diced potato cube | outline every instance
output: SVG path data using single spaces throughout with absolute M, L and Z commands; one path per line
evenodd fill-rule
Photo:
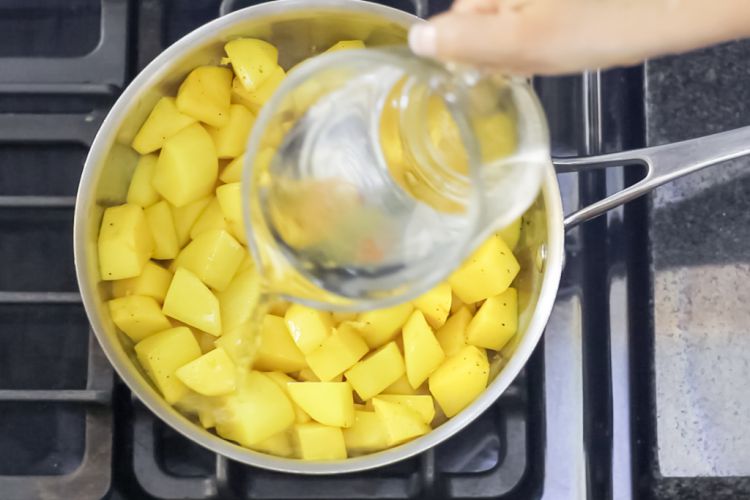
M 219 336 L 221 332 L 221 320 L 218 300 L 214 295 L 201 281 L 196 275 L 184 268 L 177 268 L 165 298 L 162 310 L 166 315 L 215 336 Z
M 295 417 L 292 404 L 279 386 L 262 373 L 252 370 L 247 376 L 238 381 L 237 392 L 225 397 L 225 403 L 221 409 L 222 418 L 216 420 L 216 431 L 220 436 L 238 443 L 244 446 L 251 447 L 289 428 L 294 422 Z
M 216 190 L 216 197 L 224 217 L 227 221 L 243 223 L 241 183 L 239 182 L 221 185 Z
M 335 460 L 347 458 L 347 452 L 341 428 L 328 426 L 312 422 L 311 423 L 299 424 L 295 424 L 295 438 L 299 452 L 299 457 L 304 460 Z
M 277 384 L 291 400 L 291 396 L 288 389 L 288 383 L 294 383 L 297 381 L 284 373 L 280 372 L 269 372 L 264 374 Z M 292 402 L 295 410 L 295 423 L 305 423 L 311 420 L 310 416 L 303 410 L 296 403 Z
M 440 327 L 445 323 L 450 311 L 452 299 L 452 292 L 449 283 L 441 283 L 433 289 L 419 297 L 413 301 L 414 306 L 422 312 L 425 318 L 432 328 L 436 329 Z
M 262 452 L 282 457 L 291 457 L 294 453 L 290 435 L 287 431 L 284 431 L 252 445 L 250 447 L 251 449 Z
M 415 311 L 403 327 L 404 354 L 407 378 L 414 389 L 418 388 L 443 361 L 445 356 L 432 330 L 426 321 L 421 311 Z
M 271 315 L 266 315 L 263 320 L 260 334 L 261 338 L 253 367 L 258 370 L 269 371 L 294 372 L 302 369 L 307 366 L 304 356 L 292 339 L 283 318 Z
M 245 154 L 243 153 L 235 158 L 229 163 L 224 168 L 218 177 L 223 183 L 228 184 L 237 182 L 241 183 L 245 159 Z
M 249 91 L 245 89 L 238 77 L 234 79 L 232 88 L 233 96 L 241 103 L 247 106 L 253 113 L 258 113 L 262 107 L 271 97 L 284 79 L 286 74 L 281 66 L 275 66 L 266 80 L 258 87 L 254 90 Z
M 201 331 L 196 330 L 192 332 L 198 343 L 200 347 L 202 353 L 205 354 L 216 349 L 215 343 L 216 337 Z
M 435 334 L 435 336 L 440 344 L 446 356 L 451 356 L 461 350 L 466 343 L 466 339 L 465 335 L 466 329 L 473 316 L 466 306 L 464 306 L 451 316 L 446 322 Z
M 195 123 L 196 118 L 182 113 L 177 109 L 176 102 L 173 97 L 162 97 L 156 104 L 136 135 L 133 140 L 132 147 L 141 154 L 147 154 L 156 151 L 162 147 L 165 140 L 191 124 Z
M 190 238 L 194 239 L 206 231 L 219 230 L 229 231 L 229 227 L 226 220 L 223 215 L 218 200 L 214 197 L 212 197 L 207 205 L 195 222 L 190 230 Z
M 447 417 L 454 416 L 471 403 L 486 387 L 489 376 L 489 364 L 485 350 L 468 344 L 456 354 L 448 358 L 429 378 L 429 390 Z
M 314 350 L 305 357 L 307 364 L 321 381 L 328 381 L 350 368 L 366 354 L 369 350 L 365 342 L 351 325 L 344 323 L 326 339 L 320 347 Z
M 152 184 L 159 194 L 174 206 L 181 207 L 199 199 L 204 198 L 212 193 L 218 176 L 218 162 L 212 138 L 200 124 L 196 123 L 182 130 L 170 138 L 166 140 L 159 156 L 152 179 Z
M 201 279 L 205 284 L 218 291 L 223 291 L 229 286 L 247 252 L 244 247 L 225 231 L 221 230 L 212 230 L 200 234 L 181 251 L 175 261 L 175 267 L 183 267 L 191 271 Z
M 174 224 L 179 246 L 182 247 L 186 245 L 190 239 L 190 233 L 192 228 L 212 199 L 211 197 L 206 197 L 195 201 L 181 207 L 177 207 L 171 206 Z
M 505 292 L 493 297 L 488 298 L 480 308 L 466 328 L 466 340 L 469 344 L 494 350 L 500 350 L 510 339 L 516 333 L 518 316 L 517 305 L 517 293 L 515 288 L 508 288 Z
M 356 49 L 364 49 L 365 45 L 363 41 L 359 40 L 343 40 L 336 43 L 324 52 L 333 52 L 341 50 Z
M 519 217 L 497 233 L 498 235 L 506 244 L 512 251 L 516 246 L 520 238 L 522 223 L 522 217 Z
M 452 294 L 451 313 L 454 314 L 464 307 L 473 315 L 478 308 L 478 303 L 472 303 L 466 304 L 454 293 Z
M 151 261 L 147 261 L 141 274 L 136 277 L 113 281 L 113 297 L 123 297 L 131 295 L 140 295 L 154 298 L 158 302 L 162 304 L 172 278 L 172 273 L 166 269 Z
M 339 325 L 344 322 L 352 322 L 356 321 L 358 314 L 357 312 L 332 312 L 332 319 L 335 325 Z
M 432 396 L 428 395 L 395 395 L 381 394 L 376 399 L 396 403 L 406 407 L 414 411 L 422 418 L 423 422 L 429 425 L 435 417 L 435 409 Z
M 157 259 L 172 259 L 176 257 L 180 249 L 172 214 L 169 204 L 165 201 L 161 201 L 143 210 L 154 242 L 152 258 Z
M 214 127 L 223 127 L 229 119 L 229 109 L 231 98 L 231 90 L 232 72 L 227 68 L 212 66 L 203 66 L 195 69 L 189 74 L 181 85 L 177 93 L 176 104 L 179 111 L 194 118 Z
M 362 453 L 378 451 L 387 447 L 388 443 L 384 425 L 380 418 L 373 411 L 367 411 L 355 410 L 354 415 L 354 424 L 349 428 L 343 429 L 343 436 L 347 450 L 357 453 Z
M 449 282 L 456 295 L 465 303 L 473 303 L 501 293 L 508 288 L 520 269 L 520 265 L 513 255 L 512 252 L 500 237 L 493 235 L 484 242 L 449 278 Z
M 292 400 L 304 410 L 311 418 L 320 423 L 338 427 L 349 427 L 353 424 L 354 416 L 352 389 L 348 382 L 294 382 L 286 384 Z
M 171 324 L 162 312 L 159 303 L 152 297 L 133 295 L 109 300 L 108 305 L 112 319 L 116 326 L 121 330 L 134 342 L 138 342 L 155 333 L 171 328 Z
M 224 47 L 235 74 L 239 78 L 245 89 L 251 91 L 260 87 L 271 75 L 278 64 L 278 50 L 271 44 L 262 40 L 250 38 L 241 38 L 228 42 Z
M 200 423 L 203 428 L 208 429 L 215 427 L 215 423 L 214 408 L 202 407 L 197 410 L 198 419 Z
M 226 330 L 219 338 L 214 341 L 215 347 L 221 347 L 225 350 L 236 366 L 243 368 L 250 367 L 257 350 L 257 339 L 260 334 L 258 325 L 252 322 L 245 322 L 230 330 Z
M 214 141 L 217 155 L 219 159 L 229 159 L 234 158 L 243 153 L 251 130 L 255 120 L 255 117 L 249 109 L 240 104 L 231 104 L 229 108 L 229 118 L 223 127 L 218 128 L 208 127 L 208 131 Z
M 333 328 L 330 313 L 318 310 L 296 303 L 290 306 L 285 315 L 285 320 L 288 328 L 295 342 L 302 352 L 306 355 L 321 346 L 331 333 Z
M 172 404 L 178 401 L 187 393 L 188 389 L 178 378 L 174 373 L 178 368 L 201 356 L 200 348 L 188 327 L 177 327 L 154 334 L 146 338 L 135 345 L 135 350 L 138 361 L 160 391 L 168 403 Z
M 236 327 L 250 319 L 253 312 L 256 308 L 260 295 L 261 290 L 260 285 L 260 275 L 252 268 L 248 268 L 237 272 L 227 288 L 217 294 L 220 304 L 223 328 L 227 331 L 235 329 Z
M 233 392 L 236 387 L 236 367 L 223 348 L 217 348 L 184 365 L 176 370 L 176 375 L 187 387 L 200 394 L 207 396 L 218 396 Z
M 159 201 L 160 195 L 152 185 L 152 180 L 158 158 L 158 155 L 145 155 L 140 158 L 134 170 L 128 190 L 126 199 L 127 203 L 134 204 L 145 208 Z
M 405 372 L 404 360 L 396 343 L 392 341 L 360 361 L 345 373 L 346 378 L 362 400 L 367 400 L 379 394 L 402 376 Z
M 395 381 L 395 382 L 384 389 L 381 394 L 402 395 L 411 395 L 418 394 L 418 390 L 413 388 L 409 382 L 405 374 Z
M 126 204 L 107 208 L 104 212 L 98 239 L 98 253 L 101 278 L 105 280 L 116 280 L 133 277 L 140 275 L 153 250 L 153 242 L 143 210 L 140 206 L 132 204 Z
M 308 367 L 306 367 L 298 372 L 296 375 L 296 379 L 301 382 L 321 382 L 320 378 Z M 338 376 L 328 381 L 335 382 L 339 382 L 343 381 L 343 375 Z
M 385 429 L 387 442 L 388 446 L 394 446 L 428 433 L 431 429 L 429 425 L 425 424 L 421 416 L 411 409 L 394 402 L 386 401 L 376 397 L 373 401 L 373 405 L 376 414 L 380 419 Z
M 414 308 L 412 304 L 405 303 L 387 308 L 364 312 L 359 315 L 358 320 L 361 324 L 359 327 L 363 338 L 371 349 L 377 348 L 393 340 L 411 314 Z

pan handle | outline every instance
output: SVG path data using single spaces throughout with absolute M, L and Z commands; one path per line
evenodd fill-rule
M 750 125 L 738 129 L 675 143 L 609 154 L 576 158 L 552 158 L 558 173 L 571 172 L 578 172 L 617 166 L 638 165 L 645 166 L 647 171 L 645 177 L 637 183 L 601 200 L 572 213 L 564 218 L 564 227 L 568 229 L 603 214 L 609 210 L 641 196 L 669 181 L 712 165 L 750 154 Z

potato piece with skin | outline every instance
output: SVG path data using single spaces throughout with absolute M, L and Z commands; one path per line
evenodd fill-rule
M 264 374 L 275 382 L 284 392 L 291 401 L 292 399 L 288 389 L 288 383 L 295 383 L 297 381 L 286 374 L 281 372 L 268 372 Z M 295 403 L 292 400 L 295 412 L 295 423 L 305 423 L 311 420 L 310 416 Z
M 165 142 L 158 159 L 152 179 L 152 184 L 156 191 L 173 206 L 180 207 L 210 195 L 214 188 L 218 175 L 218 161 L 213 141 L 208 132 L 199 124 L 195 123 L 180 131 Z
M 190 238 L 195 239 L 201 234 L 208 231 L 219 230 L 229 231 L 229 225 L 224 217 L 217 199 L 213 196 L 207 205 L 195 222 L 190 230 Z
M 396 403 L 412 410 L 422 418 L 423 422 L 429 425 L 435 417 L 435 409 L 432 396 L 428 395 L 395 395 L 381 394 L 375 399 Z
M 379 394 L 405 374 L 404 360 L 395 342 L 392 341 L 360 361 L 345 373 L 346 378 L 363 401 L 367 400 Z
M 271 454 L 277 456 L 289 458 L 293 456 L 294 451 L 289 432 L 285 431 L 277 434 L 250 446 L 251 449 L 262 452 Z
M 154 334 L 136 344 L 134 349 L 138 360 L 143 368 L 162 394 L 168 403 L 173 404 L 187 394 L 188 389 L 178 378 L 175 373 L 177 369 L 201 356 L 200 348 L 189 329 L 185 327 L 176 327 Z
M 226 184 L 241 182 L 245 159 L 245 154 L 243 153 L 235 158 L 229 163 L 224 168 L 220 174 L 219 179 Z
M 393 340 L 411 314 L 414 308 L 412 304 L 405 303 L 387 308 L 364 312 L 360 314 L 357 320 L 360 324 L 359 329 L 363 338 L 371 349 L 377 348 Z
M 113 299 L 108 302 L 111 317 L 116 326 L 121 330 L 134 342 L 138 342 L 155 333 L 172 328 L 170 322 L 162 312 L 159 303 L 151 297 L 136 295 L 131 295 L 125 297 Z
M 154 242 L 154 248 L 152 254 L 152 258 L 161 260 L 172 259 L 176 257 L 180 250 L 179 243 L 170 207 L 166 201 L 161 201 L 143 210 Z
M 355 410 L 354 415 L 354 424 L 349 428 L 342 429 L 345 443 L 347 450 L 357 453 L 361 453 L 372 452 L 384 449 L 388 446 L 385 428 L 380 418 L 372 411 Z
M 234 391 L 236 387 L 236 367 L 223 348 L 217 348 L 182 366 L 175 371 L 176 375 L 186 386 L 199 394 L 207 396 L 218 396 L 228 394 Z
M 435 336 L 444 352 L 446 356 L 451 356 L 463 348 L 466 344 L 466 329 L 472 318 L 472 314 L 465 305 L 460 310 L 453 314 L 440 329 L 436 331 Z
M 348 382 L 294 382 L 286 384 L 292 400 L 314 420 L 323 424 L 338 427 L 350 427 L 354 421 L 354 414 L 352 388 Z
M 445 356 L 432 330 L 426 321 L 421 311 L 415 311 L 403 327 L 404 354 L 407 378 L 414 389 L 418 388 L 443 361 Z
M 165 298 L 162 310 L 164 314 L 168 316 L 207 333 L 217 336 L 221 335 L 221 320 L 218 300 L 208 288 L 201 281 L 195 274 L 184 268 L 180 267 L 176 271 Z
M 191 271 L 207 285 L 217 291 L 221 292 L 227 288 L 235 275 L 247 252 L 244 247 L 225 231 L 221 230 L 203 232 L 184 248 L 176 258 L 174 263 L 176 267 L 182 267 Z
M 512 251 L 517 245 L 520 238 L 522 223 L 522 217 L 519 217 L 497 233 L 497 234 L 506 244 Z
M 299 424 L 295 425 L 295 441 L 299 452 L 299 458 L 306 460 L 337 460 L 347 458 L 347 452 L 341 428 L 328 426 L 312 422 L 311 423 Z
M 520 266 L 512 252 L 500 237 L 493 235 L 484 242 L 449 278 L 449 282 L 456 295 L 465 303 L 473 303 L 501 293 L 508 288 L 520 270 Z
M 209 127 L 207 129 L 213 140 L 218 158 L 223 159 L 231 159 L 240 155 L 244 152 L 246 143 L 250 132 L 255 121 L 255 117 L 251 111 L 241 104 L 231 104 L 229 108 L 229 118 L 225 125 L 219 128 Z
M 213 127 L 222 127 L 229 121 L 229 108 L 231 100 L 231 83 L 233 75 L 231 69 L 214 66 L 203 66 L 195 69 L 188 75 L 179 88 L 176 99 L 177 109 L 181 112 Z
M 327 338 L 322 345 L 308 354 L 305 358 L 306 362 L 319 379 L 327 382 L 350 368 L 366 354 L 369 349 L 354 327 L 349 324 L 344 323 Z
M 238 77 L 234 79 L 232 87 L 233 97 L 240 103 L 246 106 L 252 111 L 257 114 L 265 103 L 268 101 L 286 76 L 286 74 L 281 66 L 275 66 L 266 80 L 259 87 L 254 90 L 248 91 L 244 87 Z
M 212 199 L 211 197 L 205 197 L 178 208 L 170 205 L 171 209 L 179 246 L 183 248 L 190 240 L 190 234 L 192 228 Z
M 260 342 L 252 368 L 263 371 L 279 371 L 287 373 L 301 370 L 307 366 L 304 356 L 294 342 L 288 330 L 283 318 L 271 315 L 264 316 L 260 332 Z
M 172 278 L 171 272 L 152 261 L 148 261 L 144 266 L 142 273 L 136 277 L 113 281 L 112 293 L 114 297 L 118 298 L 133 295 L 140 295 L 154 298 L 158 302 L 162 304 Z
M 160 195 L 152 185 L 152 180 L 158 158 L 158 156 L 149 154 L 141 157 L 138 162 L 133 173 L 128 190 L 126 199 L 127 203 L 134 204 L 145 208 L 152 205 L 160 200 Z
M 394 446 L 410 440 L 414 438 L 428 433 L 431 429 L 429 425 L 425 424 L 420 415 L 414 411 L 407 407 L 394 402 L 386 401 L 376 397 L 373 401 L 373 405 L 376 414 L 380 419 L 385 429 L 387 442 L 388 446 Z
M 156 104 L 136 135 L 131 145 L 138 152 L 143 155 L 156 151 L 162 147 L 164 141 L 186 127 L 196 122 L 196 118 L 182 113 L 177 109 L 175 97 L 162 97 Z
M 116 280 L 135 277 L 141 274 L 153 251 L 153 242 L 143 210 L 140 206 L 132 204 L 125 204 L 105 209 L 98 238 L 98 249 L 99 267 L 102 280 Z
M 241 38 L 228 42 L 225 46 L 225 51 L 232 65 L 234 72 L 246 90 L 251 91 L 260 87 L 271 75 L 273 71 L 278 65 L 278 50 L 271 44 L 262 40 L 250 38 Z
M 306 355 L 321 346 L 331 333 L 333 328 L 330 313 L 318 310 L 296 303 L 290 306 L 284 317 L 288 328 L 295 342 L 305 356 Z
M 429 390 L 447 417 L 453 417 L 467 406 L 486 388 L 489 377 L 489 365 L 486 352 L 482 349 L 472 345 L 467 345 L 456 354 L 448 358 L 429 378 Z
M 223 326 L 226 331 L 232 330 L 246 321 L 250 320 L 260 297 L 261 288 L 260 277 L 253 267 L 238 271 L 226 289 L 216 295 L 219 300 Z
M 467 343 L 496 351 L 502 349 L 516 332 L 518 317 L 516 288 L 508 288 L 505 292 L 493 297 L 488 298 L 481 307 L 466 328 L 466 339 Z
M 428 292 L 413 300 L 414 306 L 422 312 L 425 318 L 432 328 L 440 328 L 446 321 L 450 312 L 452 297 L 452 292 L 449 283 L 441 283 Z
M 359 40 L 343 40 L 336 43 L 325 51 L 326 53 L 333 52 L 341 50 L 360 49 L 364 49 L 365 45 L 363 41 Z
M 291 402 L 280 388 L 271 380 L 260 372 L 252 371 L 243 379 L 238 381 L 238 387 L 236 392 L 225 397 L 220 413 L 221 417 L 216 420 L 216 432 L 220 436 L 238 443 L 244 446 L 251 447 L 289 428 L 294 422 L 295 417 L 293 407 Z

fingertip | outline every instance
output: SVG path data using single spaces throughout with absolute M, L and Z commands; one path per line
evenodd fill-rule
M 410 49 L 417 55 L 428 57 L 433 57 L 437 55 L 437 29 L 432 23 L 418 23 L 411 26 L 408 36 L 408 41 Z

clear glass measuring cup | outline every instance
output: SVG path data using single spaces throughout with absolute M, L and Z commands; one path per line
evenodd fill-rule
M 464 68 L 449 68 L 399 49 L 346 50 L 316 57 L 293 69 L 258 116 L 247 149 L 243 186 L 243 199 L 248 240 L 269 292 L 316 307 L 358 310 L 380 307 L 414 298 L 444 278 L 491 232 L 504 226 L 522 214 L 537 196 L 544 167 L 549 164 L 549 143 L 544 115 L 528 82 Z

